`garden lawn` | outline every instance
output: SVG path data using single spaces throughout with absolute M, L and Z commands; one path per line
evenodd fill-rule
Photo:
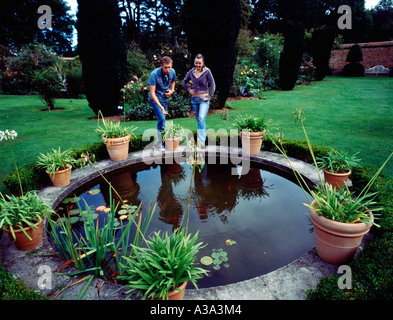
M 274 131 L 283 133 L 286 139 L 298 139 L 305 140 L 299 124 L 295 124 L 292 113 L 296 108 L 304 109 L 306 118 L 305 125 L 311 141 L 318 145 L 332 147 L 351 153 L 359 152 L 362 164 L 380 166 L 393 149 L 393 78 L 357 78 L 327 77 L 324 81 L 314 82 L 309 86 L 297 86 L 291 91 L 267 91 L 263 100 L 253 100 L 233 101 L 229 103 L 231 108 L 228 121 L 221 120 L 221 113 L 206 117 L 207 127 L 216 130 L 225 128 L 229 131 L 232 127 L 233 117 L 239 114 L 253 114 L 257 116 L 263 115 L 273 120 Z M 56 99 L 56 111 L 41 111 L 46 108 L 38 96 L 24 96 L 0 95 L 0 130 L 15 130 L 19 136 L 11 143 L 18 167 L 35 161 L 38 155 L 59 147 L 63 150 L 101 141 L 95 130 L 97 126 L 97 120 L 91 120 L 95 115 L 85 99 Z M 2 181 L 4 176 L 15 169 L 9 147 L 10 143 L 2 141 L 0 145 L 0 192 L 5 190 Z M 142 134 L 145 129 L 156 128 L 156 121 L 141 121 L 128 123 L 138 127 L 135 134 Z M 195 117 L 173 120 L 191 130 L 196 130 Z M 393 177 L 393 164 L 391 161 L 384 171 Z

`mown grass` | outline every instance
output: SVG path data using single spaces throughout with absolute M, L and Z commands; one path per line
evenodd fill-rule
M 291 91 L 282 91 L 276 90 L 265 92 L 263 100 L 253 100 L 231 101 L 228 121 L 222 121 L 220 113 L 207 117 L 207 127 L 216 130 L 224 128 L 228 130 L 232 127 L 232 118 L 238 114 L 264 115 L 273 120 L 275 131 L 283 133 L 286 139 L 305 140 L 299 125 L 295 124 L 291 114 L 297 108 L 304 108 L 306 117 L 305 126 L 312 142 L 321 146 L 332 147 L 352 153 L 358 152 L 363 165 L 380 166 L 393 149 L 393 78 L 357 78 L 327 77 L 324 81 L 314 82 L 309 86 L 297 86 Z M 96 116 L 88 106 L 87 99 L 57 99 L 56 106 L 60 110 L 52 111 L 42 111 L 45 107 L 38 96 L 22 96 L 0 95 L 0 130 L 11 129 L 18 132 L 18 138 L 11 143 L 18 167 L 35 161 L 39 154 L 61 146 L 62 150 L 101 141 L 96 132 L 97 121 L 91 119 Z M 7 174 L 15 169 L 9 150 L 8 142 L 0 144 L 0 181 Z M 147 129 L 156 127 L 156 121 L 140 121 L 129 123 L 138 127 L 136 133 L 141 134 Z M 191 130 L 196 130 L 196 122 L 193 117 L 173 120 Z M 389 163 L 384 171 L 393 177 L 393 164 Z M 0 191 L 4 191 L 4 186 L 1 181 Z

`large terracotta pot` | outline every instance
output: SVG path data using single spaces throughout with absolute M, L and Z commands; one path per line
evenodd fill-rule
M 188 281 L 184 281 L 180 287 L 179 287 L 183 292 L 177 291 L 179 290 L 174 290 L 170 292 L 169 293 L 169 300 L 183 300 L 184 296 L 184 291 L 185 291 Z
M 352 260 L 365 234 L 367 234 L 371 228 L 371 224 L 361 223 L 344 223 L 330 220 L 317 214 L 314 209 L 309 208 L 310 216 L 314 226 L 315 245 L 318 255 L 324 260 L 333 264 L 343 264 Z M 372 216 L 371 211 L 370 214 Z
M 4 231 L 8 233 L 9 239 L 14 242 L 17 248 L 22 251 L 25 251 L 33 249 L 37 247 L 42 243 L 43 233 L 43 220 L 35 224 L 37 228 L 33 230 L 32 228 L 28 227 L 24 228 L 25 232 L 33 239 L 31 240 L 26 236 L 22 230 L 14 228 L 15 238 L 13 236 L 10 229 L 4 229 Z
M 179 147 L 180 143 L 181 137 L 176 137 L 178 138 L 170 139 L 165 139 L 165 149 L 169 151 L 174 151 Z
M 49 174 L 49 173 L 47 170 L 46 172 L 49 176 L 52 182 L 55 187 L 61 187 L 66 186 L 70 184 L 71 175 L 71 171 L 72 167 L 68 167 L 67 169 L 57 171 L 53 174 Z
M 265 131 L 261 132 L 248 132 L 242 131 L 241 133 L 242 147 L 242 151 L 244 154 L 255 155 L 259 153 L 261 149 L 263 139 L 263 135 Z
M 351 173 L 351 170 L 346 171 L 348 172 L 342 173 L 333 173 L 326 171 L 324 171 L 324 175 L 325 181 L 326 182 L 332 185 L 334 188 L 339 189 L 343 186 Z
M 121 161 L 127 159 L 128 155 L 129 148 L 129 144 L 131 136 L 127 134 L 127 136 L 119 138 L 109 138 L 103 137 L 103 140 L 106 146 L 111 160 L 114 161 Z
M 186 281 L 182 283 L 178 288 L 180 288 L 183 292 L 176 290 L 170 291 L 168 294 L 168 300 L 183 300 L 184 296 L 184 294 L 186 287 L 188 283 L 188 281 Z M 153 300 L 160 300 L 157 298 Z

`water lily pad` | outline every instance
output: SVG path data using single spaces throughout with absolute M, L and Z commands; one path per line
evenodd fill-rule
M 219 265 L 215 265 L 214 264 L 213 269 L 218 270 L 220 269 L 220 266 Z
M 92 189 L 87 192 L 89 195 L 96 195 L 100 193 L 100 189 Z
M 103 205 L 98 207 L 97 206 L 96 211 L 103 211 L 107 208 L 105 207 L 107 206 Z
M 78 216 L 80 214 L 80 210 L 78 209 L 72 209 L 74 210 L 70 210 L 69 213 L 70 216 Z
M 227 245 L 230 246 L 237 244 L 235 243 L 237 242 L 231 239 L 227 239 L 226 242 Z
M 105 208 L 104 211 L 105 212 L 107 213 L 111 211 L 111 209 L 109 208 Z
M 79 216 L 75 217 L 70 217 L 69 221 L 70 221 L 71 224 L 75 223 L 79 221 Z
M 213 256 L 211 257 L 215 259 L 219 258 L 220 254 L 217 252 L 213 252 L 211 256 Z
M 213 259 L 209 256 L 205 256 L 201 258 L 200 261 L 203 265 L 211 265 L 213 263 Z
M 120 215 L 124 215 L 128 214 L 128 211 L 126 209 L 122 209 L 118 211 L 119 216 Z
M 224 262 L 228 261 L 228 257 L 227 256 L 223 256 L 219 258 L 221 259 L 220 260 Z
M 227 263 L 226 263 L 222 265 L 226 268 L 229 268 L 230 265 Z

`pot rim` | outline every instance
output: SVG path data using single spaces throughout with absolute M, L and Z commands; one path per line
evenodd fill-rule
M 324 173 L 329 175 L 340 176 L 344 176 L 349 175 L 353 172 L 349 169 L 347 169 L 347 171 L 343 173 L 335 172 L 333 173 L 326 170 L 324 170 Z
M 30 230 L 28 229 L 36 230 L 34 229 L 33 229 L 29 226 L 22 228 L 18 227 L 14 229 L 14 233 L 18 233 L 23 232 L 22 229 L 26 231 Z M 41 217 L 43 218 L 39 221 L 35 223 L 34 223 L 38 228 L 39 224 L 41 224 L 43 225 L 45 217 Z M 5 227 L 4 226 L 3 230 L 8 233 L 11 233 L 11 229 L 9 229 Z

